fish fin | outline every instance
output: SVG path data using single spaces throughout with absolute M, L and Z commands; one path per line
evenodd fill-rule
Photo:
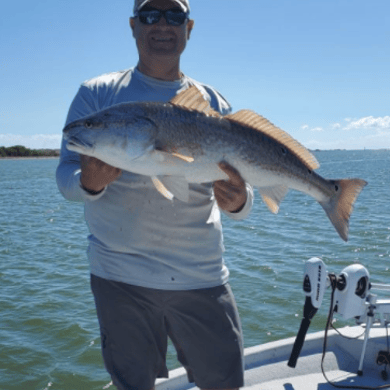
M 174 196 L 164 185 L 156 176 L 152 176 L 151 179 L 157 191 L 167 199 L 169 200 L 173 200 Z
M 169 163 L 174 164 L 181 163 L 185 162 L 190 163 L 194 161 L 194 158 L 190 156 L 186 156 L 180 153 L 174 153 L 168 152 L 161 150 L 155 150 L 150 154 L 150 158 L 159 163 Z
M 162 182 L 164 186 L 170 193 L 174 195 L 174 197 L 184 202 L 188 203 L 190 195 L 189 194 L 189 184 L 183 177 L 175 176 L 160 176 L 159 178 L 161 182 Z
M 223 117 L 229 120 L 252 128 L 263 133 L 269 137 L 285 146 L 289 150 L 300 159 L 301 162 L 309 168 L 313 170 L 319 167 L 318 161 L 312 153 L 286 132 L 277 127 L 265 118 L 250 110 L 241 110 L 237 112 Z
M 192 86 L 177 95 L 171 99 L 169 103 L 175 106 L 185 109 L 199 112 L 209 116 L 220 117 L 223 116 L 211 108 L 210 104 L 204 97 L 200 90 L 196 86 Z
M 276 186 L 274 187 L 267 187 L 259 188 L 258 190 L 264 202 L 272 213 L 276 214 L 279 210 L 279 206 L 281 202 L 284 198 L 288 192 L 288 190 L 289 190 L 287 186 Z
M 178 153 L 171 153 L 172 156 L 177 157 L 185 161 L 190 163 L 193 162 L 194 162 L 194 158 L 189 156 L 186 156 L 182 154 Z
M 344 241 L 348 241 L 349 219 L 353 210 L 353 206 L 360 193 L 367 184 L 366 181 L 359 179 L 344 179 L 340 180 L 335 180 L 331 182 L 335 187 L 335 195 L 326 202 L 320 202 L 321 205 L 340 236 Z

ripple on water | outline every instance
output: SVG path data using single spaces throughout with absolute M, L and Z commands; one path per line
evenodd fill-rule
M 0 161 L 0 388 L 10 390 L 41 389 L 48 390 L 113 388 L 103 366 L 100 350 L 99 330 L 89 283 L 88 265 L 86 260 L 87 230 L 84 220 L 82 205 L 65 201 L 58 192 L 55 183 L 56 160 Z M 367 266 L 374 282 L 387 284 L 390 279 L 390 193 L 389 188 L 390 152 L 318 152 L 318 158 L 322 165 L 319 171 L 324 177 L 362 177 L 369 182 L 356 203 L 350 226 L 350 241 L 346 244 L 338 237 L 321 207 L 312 199 L 302 194 L 290 192 L 283 201 L 278 215 L 271 214 L 257 195 L 251 215 L 244 221 L 223 220 L 226 251 L 224 257 L 231 273 L 230 282 L 236 298 L 242 322 L 246 347 L 290 336 L 296 336 L 302 316 L 304 297 L 302 289 L 303 267 L 306 260 L 314 256 L 321 256 L 331 271 L 338 272 L 353 262 L 360 262 Z M 322 307 L 312 321 L 311 331 L 323 330 L 330 298 L 326 295 Z M 170 342 L 168 348 L 168 368 L 178 367 L 175 350 Z

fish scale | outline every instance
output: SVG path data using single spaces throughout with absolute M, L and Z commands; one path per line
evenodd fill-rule
M 275 126 L 265 118 L 249 110 L 243 110 L 223 117 L 213 110 L 196 87 L 191 87 L 176 96 L 168 103 L 136 102 L 118 104 L 67 125 L 63 131 L 69 150 L 97 158 L 115 167 L 142 175 L 150 176 L 157 190 L 170 201 L 175 197 L 180 201 L 189 202 L 189 183 L 202 183 L 228 179 L 227 174 L 219 168 L 219 163 L 226 162 L 235 168 L 246 182 L 257 188 L 268 208 L 274 213 L 278 212 L 280 203 L 290 189 L 302 192 L 314 198 L 323 208 L 342 239 L 347 242 L 350 216 L 356 199 L 367 183 L 361 179 L 326 180 L 314 171 L 319 165 L 315 157 L 303 146 L 287 133 Z

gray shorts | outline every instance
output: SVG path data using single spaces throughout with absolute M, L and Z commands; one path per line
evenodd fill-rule
M 228 284 L 212 288 L 195 290 L 179 291 L 156 290 L 103 279 L 91 274 L 91 285 L 94 296 L 101 333 L 102 352 L 105 366 L 119 390 L 150 390 L 154 385 L 157 377 L 168 377 L 166 362 L 167 342 L 169 337 L 175 346 L 179 362 L 186 368 L 189 380 L 204 389 L 238 388 L 243 386 L 243 376 L 244 368 L 242 331 L 238 313 L 233 295 Z

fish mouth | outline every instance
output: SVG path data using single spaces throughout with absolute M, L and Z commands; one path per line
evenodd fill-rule
M 73 151 L 79 152 L 82 151 L 94 149 L 92 144 L 73 137 L 72 137 L 68 139 L 67 138 L 67 142 L 66 146 L 68 150 Z

